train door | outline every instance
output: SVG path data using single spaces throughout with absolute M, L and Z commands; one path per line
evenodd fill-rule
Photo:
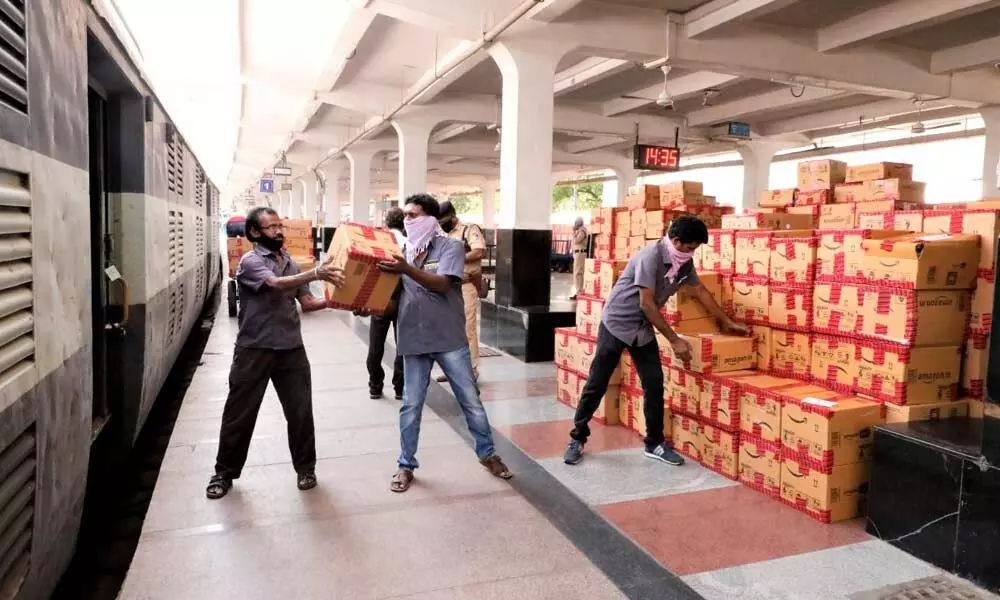
M 89 127 L 90 215 L 92 306 L 93 374 L 93 417 L 95 437 L 102 431 L 111 414 L 108 393 L 109 352 L 105 328 L 109 318 L 108 314 L 110 301 L 108 279 L 106 272 L 111 240 L 109 228 L 109 191 L 110 185 L 108 136 L 109 130 L 108 102 L 104 92 L 89 86 Z

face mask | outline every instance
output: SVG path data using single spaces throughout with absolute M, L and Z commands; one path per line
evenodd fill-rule
M 431 241 L 441 230 L 440 225 L 436 218 L 425 215 L 418 217 L 405 220 L 404 224 L 408 241 L 407 246 L 407 258 L 412 261 L 413 257 L 424 252 Z
M 673 282 L 682 267 L 693 259 L 693 253 L 689 252 L 683 252 L 676 248 L 671 239 L 665 239 L 664 242 L 667 248 L 670 259 L 670 267 L 666 275 L 669 281 Z

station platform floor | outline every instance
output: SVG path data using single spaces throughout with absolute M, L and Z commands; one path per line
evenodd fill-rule
M 861 520 L 827 526 L 689 461 L 680 469 L 645 459 L 638 436 L 622 428 L 596 424 L 582 464 L 568 467 L 561 459 L 574 413 L 555 399 L 555 369 L 551 363 L 526 364 L 504 355 L 484 357 L 481 362 L 481 395 L 495 430 L 498 452 L 516 474 L 509 483 L 495 478 L 478 464 L 450 389 L 432 382 L 422 428 L 417 479 L 405 495 L 388 490 L 398 451 L 398 408 L 387 383 L 385 400 L 368 399 L 366 369 L 367 325 L 346 313 L 325 311 L 302 316 L 305 342 L 312 364 L 319 487 L 302 493 L 296 487 L 285 436 L 285 422 L 271 387 L 258 421 L 245 472 L 225 499 L 210 501 L 203 493 L 213 467 L 237 322 L 219 313 L 200 366 L 187 392 L 159 476 L 138 547 L 119 599 L 262 598 L 411 599 L 601 599 L 630 598 L 735 600 L 815 600 L 889 597 L 891 586 L 946 576 L 938 569 L 866 534 Z

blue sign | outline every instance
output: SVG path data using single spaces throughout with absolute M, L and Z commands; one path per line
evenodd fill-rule
M 728 131 L 730 136 L 748 138 L 751 136 L 751 127 L 748 123 L 740 122 L 728 122 Z
M 261 179 L 259 188 L 260 192 L 266 194 L 270 194 L 274 193 L 274 179 Z

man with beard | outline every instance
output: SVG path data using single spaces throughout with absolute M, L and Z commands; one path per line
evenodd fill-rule
M 257 417 L 269 381 L 273 383 L 288 424 L 288 441 L 299 490 L 307 490 L 316 486 L 315 468 L 316 456 L 311 389 L 311 370 L 302 339 L 297 300 L 305 313 L 326 308 L 325 299 L 314 297 L 309 288 L 311 282 L 321 280 L 340 287 L 344 282 L 343 270 L 329 265 L 319 266 L 303 274 L 284 248 L 283 226 L 277 213 L 269 207 L 258 207 L 250 211 L 245 222 L 246 236 L 256 247 L 241 258 L 236 276 L 240 291 L 239 327 L 229 379 L 229 392 L 223 411 L 215 473 L 210 479 L 206 492 L 208 498 L 217 499 L 226 495 L 244 467 Z
M 397 352 L 404 357 L 404 398 L 400 413 L 401 452 L 397 461 L 398 468 L 389 488 L 395 492 L 407 492 L 414 478 L 413 472 L 419 465 L 416 458 L 422 414 L 433 365 L 438 364 L 449 381 L 475 443 L 475 451 L 482 465 L 496 477 L 508 480 L 512 475 L 495 451 L 489 420 L 479 396 L 473 373 L 466 333 L 460 286 L 464 276 L 465 252 L 461 243 L 444 235 L 439 224 L 440 208 L 436 199 L 426 194 L 417 194 L 406 199 L 404 209 L 407 240 L 403 256 L 380 262 L 379 267 L 385 271 L 400 274 L 403 291 L 399 301 L 398 318 L 399 330 Z
M 485 237 L 482 230 L 478 225 L 461 222 L 452 203 L 447 201 L 440 203 L 441 216 L 439 220 L 441 227 L 448 236 L 463 243 L 465 255 L 464 270 L 462 281 L 462 295 L 464 308 L 466 335 L 468 340 L 474 377 L 478 379 L 480 362 L 478 331 L 479 292 L 482 285 L 482 269 L 481 262 L 485 255 L 486 247 Z M 447 380 L 445 375 L 436 380 L 442 382 Z

